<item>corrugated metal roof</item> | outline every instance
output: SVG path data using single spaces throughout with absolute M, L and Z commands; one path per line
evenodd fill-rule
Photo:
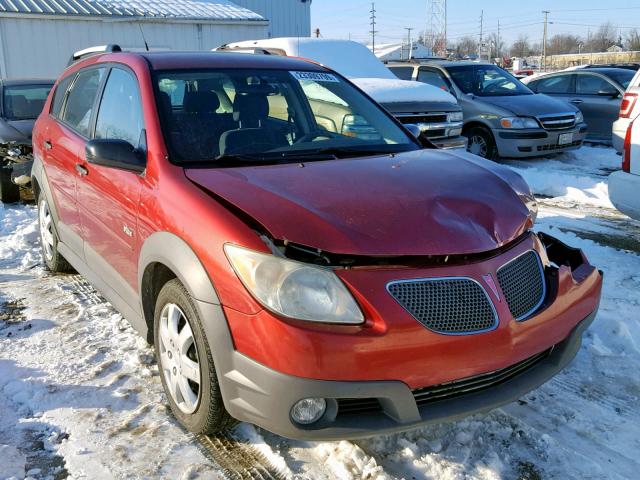
M 218 20 L 250 20 L 255 21 L 265 20 L 262 16 L 246 8 L 237 5 L 228 0 L 140 0 L 130 1 L 108 0 L 0 0 L 0 13 L 30 14 L 51 15 L 137 17 L 195 19 Z

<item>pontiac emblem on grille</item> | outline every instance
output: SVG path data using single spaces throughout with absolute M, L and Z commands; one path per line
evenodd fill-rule
M 491 274 L 487 274 L 482 276 L 482 277 L 484 281 L 489 287 L 495 296 L 499 303 L 501 301 L 499 293 L 496 285 L 492 275 Z

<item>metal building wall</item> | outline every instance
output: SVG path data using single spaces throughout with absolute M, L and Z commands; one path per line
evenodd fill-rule
M 261 15 L 270 21 L 269 32 L 265 37 L 309 37 L 311 34 L 311 18 L 310 11 L 312 0 L 233 0 L 234 3 L 249 9 Z
M 268 34 L 266 22 L 242 22 L 198 23 L 191 21 L 146 21 L 140 22 L 125 20 L 81 20 L 62 17 L 34 17 L 1 16 L 0 21 L 0 76 L 7 78 L 34 77 L 39 78 L 55 78 L 64 69 L 71 54 L 88 46 L 116 43 L 125 48 L 144 49 L 140 26 L 151 49 L 166 50 L 209 50 L 225 43 L 254 38 L 265 38 Z

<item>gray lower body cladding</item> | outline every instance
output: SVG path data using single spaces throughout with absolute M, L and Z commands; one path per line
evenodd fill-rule
M 429 424 L 457 420 L 473 414 L 485 412 L 514 401 L 546 382 L 571 362 L 579 350 L 583 333 L 595 318 L 597 309 L 580 322 L 568 337 L 528 368 L 505 380 L 487 388 L 439 401 L 424 403 L 417 401 L 418 397 L 405 383 L 398 381 L 382 381 L 350 382 L 307 379 L 282 374 L 259 363 L 234 350 L 229 337 L 228 352 L 217 352 L 216 366 L 226 408 L 238 420 L 250 422 L 285 437 L 303 440 L 329 440 L 352 439 L 405 431 Z M 291 406 L 299 400 L 311 397 L 327 398 L 327 412 L 319 422 L 310 426 L 297 425 L 290 417 Z M 365 413 L 340 413 L 337 399 L 378 399 L 379 408 Z M 209 337 L 220 339 L 222 319 L 204 323 Z M 200 303 L 203 315 L 218 315 L 216 306 Z

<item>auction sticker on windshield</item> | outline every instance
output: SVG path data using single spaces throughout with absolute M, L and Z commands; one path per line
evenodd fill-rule
M 298 80 L 302 81 L 304 80 L 308 80 L 320 82 L 328 82 L 339 83 L 339 80 L 332 74 L 319 72 L 297 71 L 290 71 L 291 75 Z

